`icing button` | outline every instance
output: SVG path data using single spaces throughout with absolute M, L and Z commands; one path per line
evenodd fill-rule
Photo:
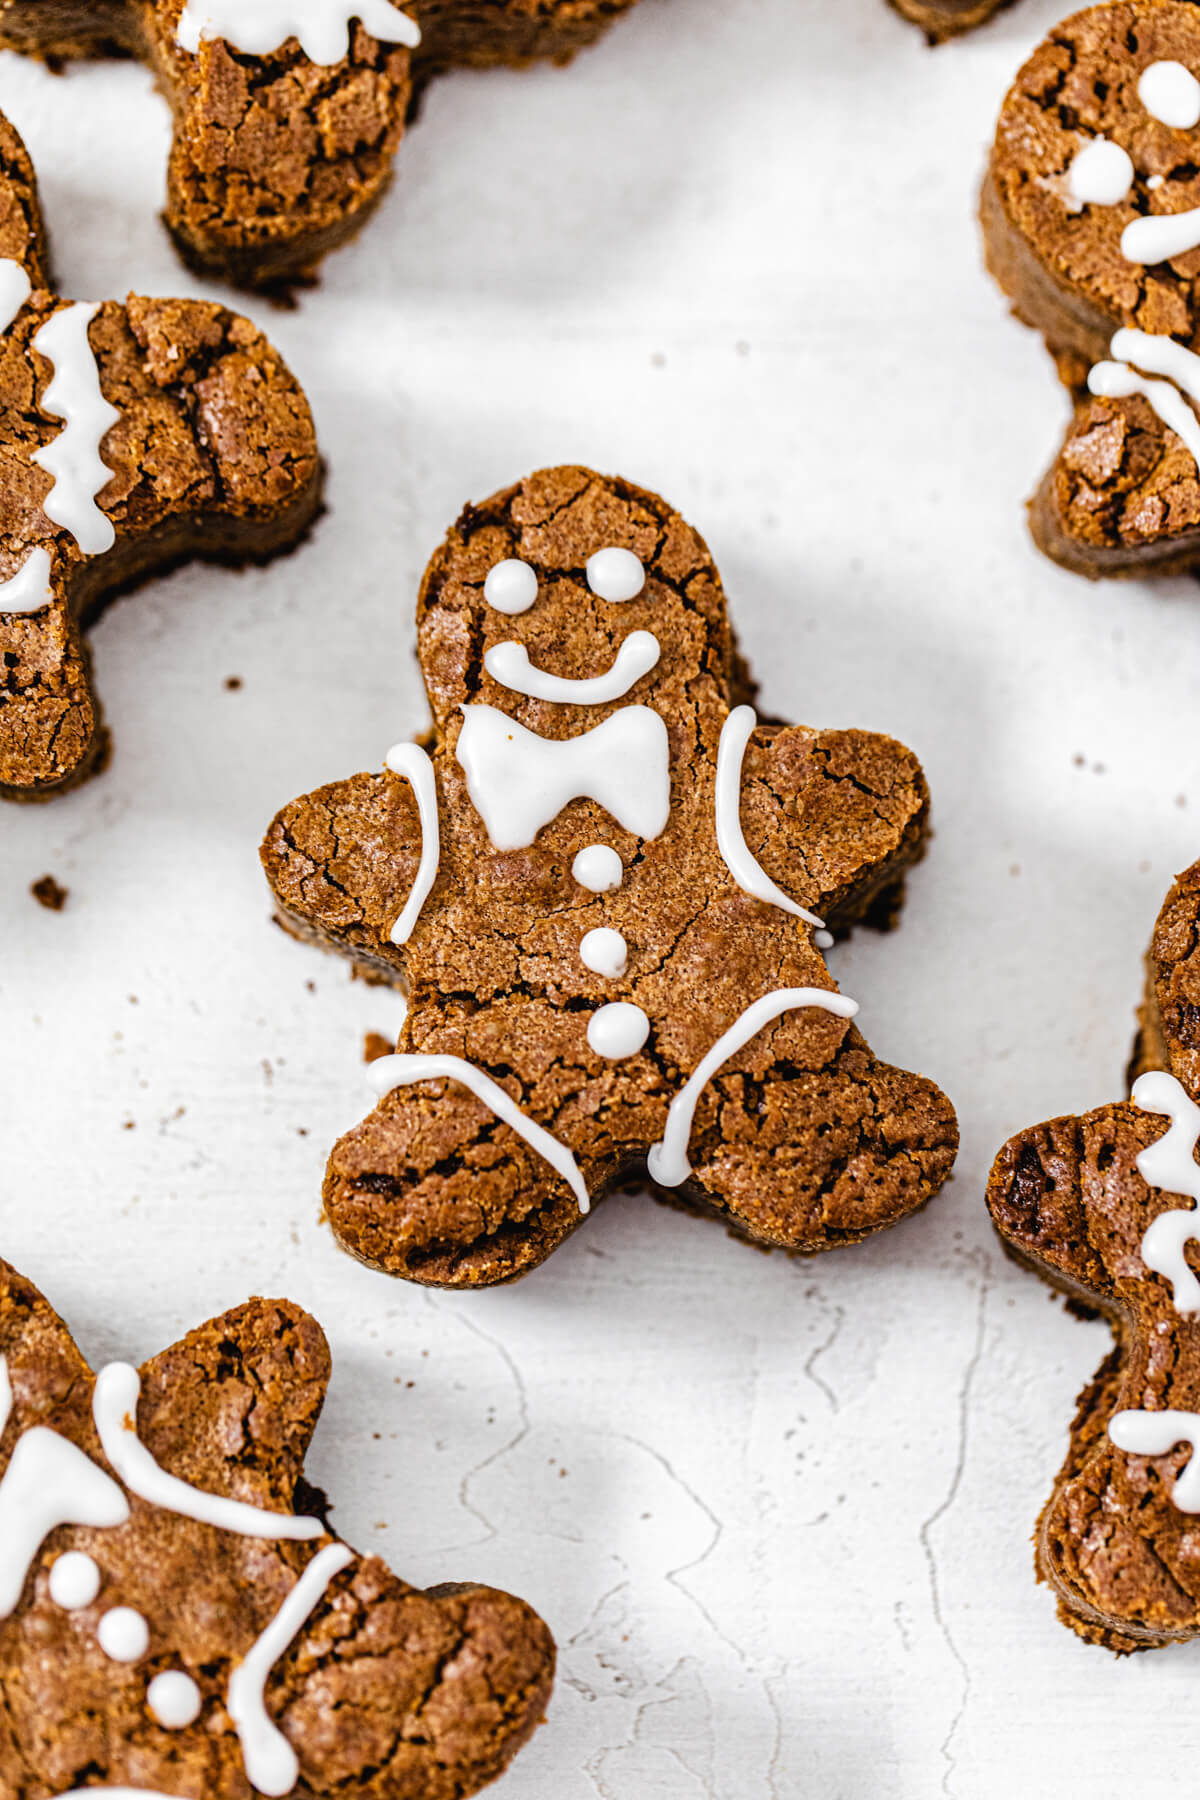
M 189 1675 L 179 1670 L 169 1670 L 156 1675 L 147 1688 L 147 1705 L 159 1724 L 168 1729 L 184 1729 L 195 1721 L 201 1711 L 202 1697 L 199 1687 Z
M 51 1568 L 49 1579 L 49 1590 L 52 1600 L 64 1610 L 73 1611 L 88 1606 L 96 1598 L 101 1586 L 100 1570 L 92 1557 L 83 1552 L 71 1551 L 59 1556 Z
M 587 1041 L 594 1052 L 609 1060 L 620 1060 L 635 1054 L 643 1047 L 649 1032 L 649 1019 L 641 1007 L 627 1002 L 614 1002 L 602 1006 L 592 1015 L 587 1028 Z
M 581 886 L 592 892 L 611 892 L 619 888 L 623 879 L 624 869 L 618 853 L 610 847 L 600 844 L 592 844 L 581 849 L 573 861 L 572 874 L 575 881 Z
M 126 1664 L 136 1663 L 145 1654 L 149 1646 L 149 1629 L 146 1621 L 140 1613 L 129 1607 L 117 1607 L 103 1614 L 96 1631 L 101 1649 L 114 1661 Z

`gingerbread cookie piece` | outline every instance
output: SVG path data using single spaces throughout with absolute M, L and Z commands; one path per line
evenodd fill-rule
M 427 569 L 418 601 L 418 649 L 435 724 L 429 740 L 395 746 L 381 774 L 360 774 L 291 803 L 270 826 L 262 853 L 282 924 L 408 991 L 410 1007 L 397 1054 L 370 1065 L 380 1105 L 333 1149 L 324 1190 L 328 1215 L 341 1244 L 375 1267 L 434 1285 L 469 1286 L 509 1280 L 539 1264 L 612 1186 L 643 1177 L 760 1243 L 808 1253 L 852 1242 L 922 1206 L 948 1175 L 958 1142 L 953 1110 L 933 1084 L 875 1060 L 823 963 L 823 920 L 844 927 L 885 903 L 923 847 L 929 800 L 920 764 L 894 740 L 865 733 L 759 725 L 748 703 L 719 578 L 705 543 L 664 501 L 625 482 L 573 467 L 546 470 L 464 512 Z
M 971 30 L 984 23 L 1014 0 L 890 0 L 901 15 L 922 28 L 932 43 L 938 43 Z
M 1084 1638 L 1124 1653 L 1200 1635 L 1200 1572 L 1195 1515 L 1200 1508 L 1200 1303 L 1200 1165 L 1195 1158 L 1200 1129 L 1200 871 L 1199 862 L 1178 879 L 1160 912 L 1148 959 L 1148 980 L 1133 1068 L 1132 1100 L 1030 1128 L 1011 1140 L 996 1158 L 987 1193 L 991 1214 L 1008 1250 L 1054 1285 L 1111 1319 L 1117 1345 L 1079 1401 L 1065 1462 L 1039 1521 L 1035 1544 L 1038 1575 L 1056 1590 L 1061 1619 Z
M 81 779 L 100 762 L 106 742 L 81 632 L 115 593 L 191 557 L 236 564 L 267 559 L 293 547 L 308 529 L 320 503 L 320 467 L 308 401 L 276 351 L 247 320 L 207 302 L 130 296 L 124 305 L 69 303 L 52 292 L 33 168 L 19 136 L 0 114 L 0 798 L 43 799 Z
M 331 1362 L 321 1327 L 291 1303 L 256 1299 L 202 1327 L 140 1369 L 112 1363 L 93 1376 L 63 1323 L 32 1284 L 0 1262 L 0 1792 L 8 1796 L 73 1796 L 78 1792 L 144 1793 L 165 1800 L 247 1800 L 252 1793 L 364 1800 L 460 1800 L 498 1775 L 539 1723 L 553 1682 L 554 1644 L 543 1622 L 519 1599 L 470 1583 L 421 1592 L 395 1577 L 377 1557 L 357 1555 L 329 1529 L 326 1498 L 303 1480 L 303 1459 L 322 1405 Z
M 563 62 L 597 38 L 634 0 L 407 0 L 403 6 L 388 0 L 104 0 L 85 8 L 66 0 L 6 0 L 0 12 L 0 46 L 55 60 L 123 54 L 135 56 L 152 69 L 173 110 L 175 128 L 168 168 L 165 221 L 185 262 L 198 272 L 251 288 L 286 285 L 310 278 L 320 260 L 356 232 L 382 197 L 414 100 L 433 75 L 456 66 L 516 65 L 544 57 Z
M 1179 571 L 1200 563 L 1200 116 L 1200 8 L 1183 0 L 1125 0 L 1080 12 L 1055 29 L 1024 66 L 1002 109 L 981 204 L 988 264 L 1022 319 L 1041 330 L 1076 403 L 1064 444 L 1031 505 L 1032 529 L 1040 548 L 1067 567 L 1091 577 Z

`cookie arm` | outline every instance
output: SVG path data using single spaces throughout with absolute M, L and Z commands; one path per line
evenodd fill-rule
M 403 955 L 390 938 L 421 867 L 422 833 L 417 804 L 410 783 L 387 770 L 377 774 L 360 774 L 297 799 L 279 813 L 268 830 L 259 853 L 276 903 L 276 918 L 286 931 L 344 955 L 369 974 L 395 983 L 404 977 Z
M 1148 1134 L 1143 1114 L 1141 1131 L 1136 1130 L 1137 1111 L 1126 1105 L 1103 1108 L 1082 1117 L 1061 1117 L 1018 1133 L 998 1153 L 989 1178 L 986 1201 L 995 1226 L 1010 1254 L 1068 1292 L 1082 1294 L 1091 1304 L 1103 1304 L 1113 1296 L 1113 1284 L 1089 1227 L 1089 1196 L 1102 1198 L 1115 1161 L 1130 1164 Z
M 922 855 L 929 808 L 928 790 L 921 766 L 913 754 L 890 737 L 854 730 L 813 731 L 802 727 L 757 729 L 747 748 L 743 767 L 741 822 L 746 841 L 762 868 L 789 896 L 833 923 L 848 924 L 863 917 Z
M 1138 1071 L 1144 1068 L 1169 1068 L 1183 1083 L 1193 1097 L 1200 1093 L 1200 861 L 1178 876 L 1159 913 L 1147 959 L 1147 986 L 1139 1017 L 1140 1031 L 1135 1058 Z

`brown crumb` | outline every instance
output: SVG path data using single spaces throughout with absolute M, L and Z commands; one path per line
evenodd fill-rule
M 47 874 L 31 884 L 31 893 L 41 906 L 52 911 L 61 911 L 65 905 L 69 895 L 69 890 L 59 884 L 52 875 Z
M 243 685 L 243 681 L 241 677 L 237 675 L 231 675 L 225 678 L 224 686 L 227 691 L 236 691 L 241 689 Z
M 393 1041 L 378 1032 L 370 1031 L 364 1035 L 363 1050 L 363 1061 L 369 1064 L 383 1057 L 393 1053 L 394 1047 Z

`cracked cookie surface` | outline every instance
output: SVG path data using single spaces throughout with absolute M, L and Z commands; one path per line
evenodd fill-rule
M 1184 0 L 1137 0 L 1091 7 L 1058 25 L 1022 68 L 1002 108 L 981 203 L 987 263 L 1021 319 L 1042 332 L 1075 407 L 1062 447 L 1031 504 L 1031 526 L 1040 548 L 1068 568 L 1091 577 L 1180 571 L 1200 563 L 1200 424 L 1192 405 L 1200 391 L 1200 315 L 1197 310 L 1200 247 L 1173 248 L 1152 221 L 1188 214 L 1200 206 L 1200 116 L 1159 105 L 1145 77 L 1179 66 L 1183 81 L 1200 74 L 1200 9 Z M 1111 188 L 1094 186 L 1097 148 L 1121 172 Z
M 268 830 L 262 853 L 281 924 L 409 992 L 398 1056 L 372 1064 L 372 1075 L 405 1079 L 332 1151 L 324 1190 L 327 1213 L 340 1243 L 376 1268 L 434 1285 L 471 1286 L 510 1280 L 539 1264 L 579 1223 L 586 1202 L 650 1169 L 657 1184 L 759 1243 L 809 1253 L 852 1242 L 922 1206 L 949 1174 L 958 1139 L 952 1108 L 932 1082 L 878 1062 L 848 1017 L 801 908 L 838 928 L 886 908 L 924 844 L 929 797 L 918 761 L 894 740 L 870 733 L 758 724 L 736 701 L 747 689 L 716 568 L 702 539 L 665 501 L 627 482 L 568 467 L 544 471 L 464 511 L 425 573 L 417 608 L 417 647 L 434 720 L 426 773 L 392 769 L 333 783 L 286 806 Z M 680 1093 L 724 1035 L 752 1021 L 748 1009 L 779 994 L 803 996 L 760 1023 L 696 1089 L 690 1129 L 679 1129 Z M 735 878 L 718 842 L 718 804 L 738 827 L 757 873 Z M 616 599 L 595 553 L 633 573 L 633 596 Z M 740 726 L 745 742 L 721 804 L 717 769 Z M 526 591 L 489 605 L 493 572 L 503 564 Z M 622 686 L 634 655 L 654 647 L 654 665 Z M 417 1077 L 435 1057 L 456 1059 L 454 1076 Z M 429 887 L 432 806 L 437 805 L 436 875 Z M 481 1096 L 462 1083 L 471 1070 L 493 1083 Z M 627 779 L 617 779 L 628 736 L 635 760 Z M 426 780 L 425 825 L 415 781 Z
M 324 1496 L 304 1482 L 303 1459 L 323 1402 L 331 1362 L 318 1323 L 290 1302 L 256 1299 L 212 1321 L 135 1371 L 117 1364 L 93 1376 L 62 1322 L 32 1284 L 0 1262 L 0 1792 L 25 1800 L 49 1800 L 81 1788 L 145 1790 L 180 1800 L 250 1800 L 254 1792 L 361 1800 L 463 1800 L 500 1773 L 540 1721 L 553 1678 L 554 1645 L 543 1623 L 521 1600 L 472 1583 L 423 1592 L 396 1578 L 378 1557 L 356 1555 L 335 1539 Z M 226 1510 L 219 1525 L 205 1516 L 214 1505 Z
M 1193 1430 L 1200 1432 L 1200 1316 L 1191 1306 L 1190 1282 L 1200 1262 L 1190 1225 L 1200 1188 L 1200 1164 L 1195 1161 L 1200 1099 L 1200 863 L 1179 878 L 1162 906 L 1147 960 L 1147 983 L 1134 1062 L 1135 1099 L 1029 1128 L 1005 1144 L 992 1169 L 987 1198 L 994 1223 L 1010 1253 L 1085 1307 L 1103 1312 L 1114 1328 L 1116 1346 L 1079 1399 L 1066 1458 L 1039 1521 L 1035 1540 L 1037 1573 L 1055 1590 L 1061 1619 L 1084 1639 L 1124 1653 L 1200 1636 L 1200 1579 L 1194 1509 L 1181 1485 L 1193 1455 Z M 1147 1433 L 1163 1433 L 1156 1454 L 1129 1448 Z
M 520 65 L 542 57 L 562 62 L 593 41 L 636 0 L 415 0 L 401 8 L 375 0 L 370 16 L 381 32 L 394 22 L 391 38 L 374 37 L 352 5 L 326 7 L 332 22 L 343 18 L 347 29 L 335 60 L 315 62 L 292 35 L 265 52 L 206 34 L 189 50 L 184 0 L 104 0 L 83 9 L 72 0 L 9 0 L 0 12 L 0 46 L 54 60 L 121 54 L 136 56 L 152 69 L 173 110 L 174 133 L 167 174 L 166 223 L 185 262 L 196 271 L 254 289 L 304 283 L 324 256 L 352 236 L 369 217 L 387 186 L 415 96 L 441 71 L 460 66 Z M 252 8 L 216 8 L 226 32 L 257 24 Z M 284 8 L 285 25 L 305 10 Z
M 46 798 L 84 778 L 102 762 L 107 745 L 82 632 L 112 596 L 154 574 L 193 557 L 239 565 L 291 550 L 308 529 L 320 505 L 320 468 L 311 414 L 304 394 L 276 350 L 249 321 L 211 302 L 134 297 L 92 308 L 74 306 L 54 293 L 46 266 L 45 237 L 31 162 L 16 131 L 0 115 L 0 279 L 18 303 L 0 336 L 0 791 L 11 800 Z M 77 328 L 74 340 L 46 336 L 48 329 Z M 74 472 L 78 463 L 93 465 L 87 481 Z

